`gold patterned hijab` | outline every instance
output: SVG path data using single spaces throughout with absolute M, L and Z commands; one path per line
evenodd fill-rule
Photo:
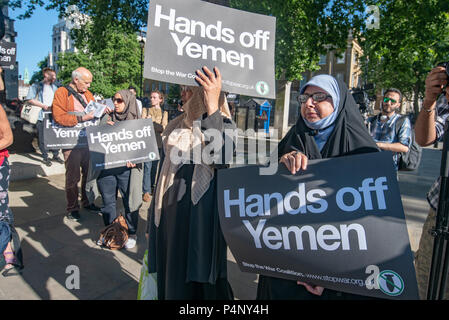
M 192 154 L 193 149 L 200 144 L 204 147 L 205 143 L 201 129 L 193 125 L 195 120 L 201 120 L 202 115 L 207 112 L 205 101 L 204 92 L 202 87 L 191 87 L 192 95 L 190 99 L 183 105 L 184 113 L 172 120 L 167 126 L 162 135 L 163 145 L 165 156 L 161 169 L 156 189 L 154 211 L 155 209 L 155 225 L 159 226 L 160 219 L 162 208 L 163 197 L 166 191 L 173 185 L 175 175 L 184 163 L 174 164 L 170 157 L 172 151 L 180 151 L 184 154 Z M 210 182 L 214 176 L 214 171 L 212 166 L 202 163 L 202 158 L 200 163 L 195 163 L 191 186 L 191 200 L 195 206 L 209 188 Z M 219 110 L 221 115 L 230 119 L 231 115 L 229 109 L 224 93 L 221 93 L 219 99 Z M 186 190 L 185 186 L 178 190 L 177 200 L 181 200 Z

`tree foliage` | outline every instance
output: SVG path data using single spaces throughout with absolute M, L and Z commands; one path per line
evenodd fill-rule
M 288 80 L 301 79 L 301 73 L 306 71 L 319 69 L 318 64 L 320 54 L 324 54 L 333 49 L 342 52 L 346 48 L 349 29 L 358 28 L 363 18 L 363 6 L 362 1 L 328 0 L 281 0 L 277 1 L 271 0 L 250 1 L 244 0 L 231 0 L 231 6 L 240 9 L 276 17 L 276 46 L 275 61 L 277 78 Z
M 395 87 L 401 90 L 409 100 L 414 96 L 415 112 L 418 112 L 418 98 L 422 98 L 425 88 L 425 79 L 428 73 L 438 62 L 449 60 L 449 2 L 445 0 L 383 0 L 376 3 L 379 9 L 380 16 L 378 28 L 366 29 L 360 35 L 360 41 L 364 54 L 362 61 L 364 75 L 368 82 L 374 83 L 377 89 Z
M 98 51 L 80 51 L 76 53 L 69 53 L 61 54 L 57 62 L 60 69 L 58 77 L 65 84 L 69 83 L 71 79 L 71 74 L 73 70 L 79 67 L 86 67 L 93 73 L 93 81 L 90 90 L 105 97 L 111 96 L 119 90 L 126 89 L 130 84 L 138 88 L 140 85 L 140 54 L 141 50 L 135 34 L 131 33 L 127 33 L 121 30 L 110 31 L 103 40 L 105 43 L 105 49 Z
M 38 82 L 43 80 L 43 76 L 42 72 L 44 68 L 48 66 L 48 56 L 46 57 L 38 63 L 39 71 L 34 72 L 29 82 L 31 84 Z

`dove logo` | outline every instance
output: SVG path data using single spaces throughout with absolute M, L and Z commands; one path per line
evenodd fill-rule
M 396 272 L 389 270 L 385 270 L 380 273 L 378 277 L 378 282 L 380 290 L 384 293 L 390 296 L 399 296 L 404 290 L 404 282 L 402 278 Z

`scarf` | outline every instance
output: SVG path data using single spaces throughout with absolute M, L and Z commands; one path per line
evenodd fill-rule
M 122 113 L 118 113 L 114 111 L 111 115 L 111 120 L 115 122 L 118 121 L 131 120 L 135 119 L 139 119 L 141 118 L 140 113 L 138 110 L 137 101 L 135 96 L 128 90 L 121 90 L 116 93 L 119 93 L 124 101 L 125 105 L 125 109 Z
M 160 169 L 160 173 L 156 189 L 154 210 L 155 212 L 155 226 L 159 226 L 160 219 L 164 194 L 173 184 L 176 173 L 184 163 L 174 163 L 171 159 L 170 154 L 178 152 L 185 154 L 191 155 L 194 148 L 204 147 L 205 143 L 201 128 L 193 123 L 202 117 L 207 111 L 204 100 L 204 93 L 201 87 L 192 87 L 193 92 L 191 98 L 183 105 L 184 113 L 169 122 L 166 128 L 162 134 L 163 145 L 165 156 L 164 160 Z M 214 177 L 214 169 L 209 165 L 202 163 L 202 159 L 194 159 L 194 168 L 191 185 L 191 201 L 195 206 L 208 189 L 211 181 Z M 223 117 L 231 118 L 228 105 L 224 94 L 221 92 L 219 100 L 219 111 Z M 185 188 L 179 191 L 177 198 L 181 199 L 185 192 Z
M 333 130 L 335 121 L 337 116 L 339 107 L 340 97 L 339 87 L 336 79 L 331 76 L 322 74 L 324 75 L 318 75 L 314 77 L 301 88 L 300 94 L 303 94 L 307 87 L 307 86 L 311 85 L 319 87 L 327 93 L 332 96 L 332 99 L 334 110 L 331 114 L 326 117 L 315 122 L 309 122 L 308 120 L 304 119 L 305 124 L 310 128 L 315 130 L 314 138 L 317 145 L 320 151 L 321 151 L 328 139 Z
M 314 129 L 308 127 L 301 115 L 295 124 L 281 141 L 278 146 L 278 158 L 284 154 L 295 150 L 303 153 L 310 159 L 315 159 L 335 157 L 379 151 L 373 139 L 370 135 L 365 125 L 359 110 L 351 94 L 344 83 L 340 80 L 336 80 L 337 82 L 340 100 L 337 107 L 333 106 L 338 110 L 335 114 L 335 118 L 332 131 L 328 133 L 329 135 L 325 143 L 320 150 L 315 141 L 314 136 L 316 133 Z

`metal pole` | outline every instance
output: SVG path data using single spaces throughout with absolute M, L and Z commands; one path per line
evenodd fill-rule
M 449 131 L 446 123 L 446 128 L 444 136 L 442 157 L 440 171 L 440 185 L 439 198 L 436 219 L 436 227 L 431 232 L 432 236 L 435 238 L 432 259 L 427 296 L 427 300 L 433 300 L 440 299 L 444 296 L 445 284 L 449 262 L 448 250 L 444 251 L 447 241 L 449 233 L 449 223 L 448 219 L 449 215 L 449 153 Z M 445 263 L 442 265 L 442 260 Z

